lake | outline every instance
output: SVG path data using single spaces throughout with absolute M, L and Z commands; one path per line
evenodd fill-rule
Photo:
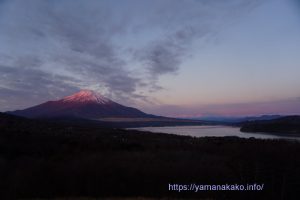
M 265 133 L 248 133 L 240 132 L 240 128 L 238 127 L 222 126 L 173 126 L 171 127 L 153 127 L 131 128 L 135 130 L 147 131 L 157 133 L 161 133 L 174 134 L 187 136 L 200 137 L 216 137 L 235 136 L 243 138 L 250 138 L 252 137 L 260 139 L 289 139 L 287 140 L 293 139 L 300 140 L 300 137 L 286 137 L 277 135 L 273 135 Z

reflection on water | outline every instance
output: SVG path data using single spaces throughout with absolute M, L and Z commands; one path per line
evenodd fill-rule
M 240 128 L 236 127 L 224 126 L 174 126 L 170 127 L 151 127 L 135 128 L 133 129 L 144 131 L 163 133 L 182 135 L 189 136 L 200 137 L 204 137 L 209 136 L 214 137 L 235 136 L 243 138 L 249 138 L 251 137 L 263 139 L 293 139 L 300 140 L 300 137 L 287 137 L 275 135 L 260 133 L 246 133 L 240 132 Z

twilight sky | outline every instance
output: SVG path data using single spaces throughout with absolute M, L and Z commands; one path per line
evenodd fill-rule
M 0 0 L 0 111 L 4 111 L 24 108 L 50 100 L 55 100 L 83 89 L 92 89 L 122 104 L 137 107 L 149 113 L 170 116 L 196 116 L 219 115 L 229 116 L 271 114 L 300 114 L 300 3 L 296 0 L 142 0 Z

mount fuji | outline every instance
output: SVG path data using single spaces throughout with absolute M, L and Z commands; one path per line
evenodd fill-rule
M 67 117 L 87 119 L 115 118 L 152 118 L 156 116 L 145 113 L 135 108 L 129 107 L 124 106 L 113 101 L 105 97 L 90 90 L 83 90 L 79 92 L 56 101 L 49 101 L 36 106 L 32 107 L 22 110 L 17 110 L 8 113 L 29 118 L 48 118 Z

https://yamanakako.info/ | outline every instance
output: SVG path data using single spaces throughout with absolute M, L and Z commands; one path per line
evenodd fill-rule
M 168 186 L 168 190 L 170 191 L 179 192 L 191 191 L 192 192 L 211 191 L 262 191 L 264 188 L 264 184 L 259 184 L 255 183 L 251 184 L 220 184 L 216 185 L 212 184 L 197 184 L 193 183 L 189 184 L 170 184 L 169 182 Z

